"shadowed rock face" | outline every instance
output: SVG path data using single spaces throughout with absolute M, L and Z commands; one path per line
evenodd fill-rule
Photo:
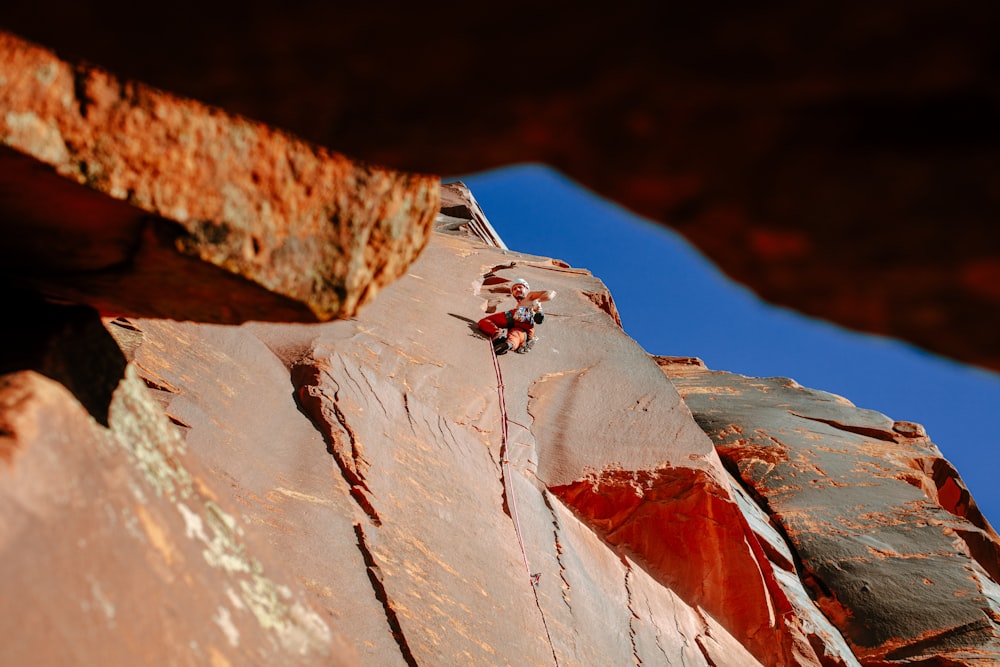
M 881 3 L 749 3 L 720 12 L 696 3 L 662 5 L 638 0 L 617 1 L 613 8 L 563 3 L 348 5 L 308 1 L 287 9 L 260 2 L 212 3 L 173 2 L 169 10 L 113 1 L 94 5 L 52 0 L 41 13 L 33 0 L 8 0 L 0 10 L 0 25 L 72 55 L 105 65 L 114 72 L 241 113 L 363 160 L 410 171 L 455 175 L 527 161 L 544 162 L 619 203 L 681 232 L 725 271 L 769 300 L 846 326 L 905 339 L 934 352 L 1000 371 L 1000 329 L 992 316 L 1000 303 L 1000 236 L 994 231 L 1000 134 L 996 131 L 998 63 L 995 32 L 1000 4 L 978 1 L 895 0 Z

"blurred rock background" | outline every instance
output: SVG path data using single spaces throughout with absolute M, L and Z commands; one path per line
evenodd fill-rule
M 893 336 L 954 359 L 1000 371 L 1000 236 L 992 226 L 1000 192 L 998 112 L 1000 48 L 994 40 L 1000 4 L 973 1 L 891 0 L 874 4 L 815 2 L 718 6 L 627 1 L 589 9 L 573 3 L 299 3 L 288 9 L 264 2 L 216 3 L 173 2 L 145 7 L 119 1 L 94 4 L 56 0 L 45 5 L 9 0 L 0 11 L 0 26 L 57 50 L 64 58 L 89 60 L 114 72 L 272 124 L 359 159 L 402 170 L 457 175 L 524 161 L 544 162 L 618 203 L 681 232 L 730 275 L 773 302 L 856 329 Z

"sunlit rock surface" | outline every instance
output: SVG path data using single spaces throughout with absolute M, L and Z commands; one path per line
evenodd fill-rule
M 333 633 L 326 618 L 311 606 L 279 555 L 249 527 L 212 472 L 205 469 L 202 455 L 191 451 L 180 430 L 170 422 L 132 365 L 128 367 L 114 395 L 108 426 L 99 425 L 62 385 L 30 370 L 0 376 L 0 562 L 5 573 L 4 595 L 0 597 L 0 662 L 6 665 L 269 664 L 317 664 L 319 655 L 331 664 L 351 664 L 352 643 Z
M 698 364 L 679 364 L 665 358 L 660 361 L 726 464 L 767 511 L 773 524 L 791 543 L 802 578 L 822 612 L 843 634 L 857 656 L 866 664 L 907 664 L 935 660 L 940 664 L 996 664 L 1000 656 L 1000 539 L 978 511 L 962 481 L 917 423 L 896 422 L 879 413 L 858 408 L 839 396 L 804 388 L 785 378 L 753 378 L 709 370 Z
M 442 225 L 418 261 L 355 318 L 323 324 L 250 323 L 234 326 L 138 318 L 104 319 L 123 360 L 105 425 L 89 414 L 63 386 L 30 370 L 3 376 L 3 561 L 11 583 L 0 644 L 4 665 L 50 659 L 67 664 L 207 663 L 224 664 L 767 664 L 884 664 L 907 656 L 946 657 L 956 664 L 986 664 L 995 658 L 995 535 L 981 522 L 961 484 L 920 430 L 787 382 L 710 373 L 694 361 L 652 359 L 625 335 L 603 304 L 614 304 L 600 282 L 583 270 L 497 248 L 459 225 Z M 473 324 L 487 310 L 504 307 L 508 282 L 517 276 L 557 292 L 533 352 L 499 357 L 500 382 L 488 344 Z M 747 465 L 738 463 L 739 439 L 717 437 L 753 429 L 759 440 L 785 442 L 784 428 L 830 460 L 809 463 L 808 452 L 784 454 L 800 467 L 764 474 L 765 446 L 757 442 Z M 788 477 L 809 474 L 794 486 L 822 493 L 822 500 L 797 499 Z M 60 627 L 58 639 L 39 628 Z
M 250 324 L 237 328 L 143 320 L 108 325 L 119 337 L 131 339 L 135 365 L 209 469 L 219 471 L 218 485 L 239 508 L 250 529 L 265 532 L 314 605 L 335 630 L 355 639 L 362 664 L 613 664 L 688 659 L 693 664 L 753 664 L 747 644 L 767 659 L 782 648 L 764 649 L 744 635 L 770 625 L 773 602 L 729 491 L 728 478 L 710 444 L 656 365 L 585 293 L 605 291 L 588 273 L 548 260 L 505 252 L 459 234 L 438 233 L 408 273 L 353 320 L 310 326 Z M 692 496 L 719 494 L 717 516 L 727 516 L 732 528 L 713 542 L 713 551 L 732 550 L 732 568 L 690 553 L 695 578 L 712 569 L 714 585 L 730 580 L 730 599 L 721 589 L 695 599 L 687 586 L 669 587 L 652 554 L 610 547 L 582 511 L 562 501 L 558 487 L 627 472 L 637 477 L 665 468 L 686 479 Z M 513 276 L 559 292 L 532 353 L 500 357 L 509 438 L 504 452 L 498 385 L 489 345 L 473 326 L 493 299 L 501 301 Z M 706 530 L 709 521 L 694 499 L 685 520 Z M 646 425 L 630 429 L 635 409 L 647 411 Z M 595 393 L 586 383 L 603 378 L 610 394 Z M 607 434 L 607 439 L 580 436 L 578 428 Z M 646 379 L 632 382 L 627 371 L 630 364 Z

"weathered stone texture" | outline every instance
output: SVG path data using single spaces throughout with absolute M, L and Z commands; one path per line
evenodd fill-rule
M 498 248 L 471 225 L 449 225 L 435 234 L 417 261 L 354 319 L 312 324 L 247 323 L 237 326 L 143 318 L 103 319 L 122 356 L 102 362 L 121 376 L 103 410 L 84 407 L 57 382 L 24 368 L 3 374 L 0 392 L 0 474 L 3 480 L 0 556 L 11 584 L 0 626 L 0 660 L 5 664 L 175 664 L 584 665 L 598 664 L 827 665 L 894 664 L 909 656 L 978 665 L 995 658 L 996 540 L 960 481 L 919 428 L 783 382 L 709 373 L 695 360 L 652 359 L 620 330 L 605 286 L 584 270 Z M 556 292 L 533 352 L 499 357 L 500 379 L 475 320 L 510 303 L 507 289 L 515 276 Z M 96 313 L 83 308 L 63 322 L 52 305 L 43 330 L 57 332 Z M 82 363 L 83 354 L 69 354 L 49 369 Z M 100 336 L 90 335 L 79 343 L 100 350 Z
M 961 481 L 917 424 L 899 422 L 789 381 L 708 372 L 696 359 L 652 359 L 623 333 L 611 295 L 593 275 L 558 261 L 510 252 L 460 185 L 448 188 L 441 216 L 437 180 L 366 167 L 255 123 L 63 60 L 16 38 L 0 33 L 0 104 L 0 219 L 13 242 L 0 251 L 16 317 L 0 350 L 0 555 L 6 585 L 0 608 L 0 662 L 5 664 L 602 665 L 641 664 L 729 665 L 994 664 L 998 657 L 1000 543 Z M 557 293 L 532 354 L 493 357 L 475 319 L 509 305 L 508 287 L 515 276 Z M 30 288 L 96 307 L 51 304 Z M 327 324 L 273 323 L 347 317 Z
M 248 527 L 264 531 L 321 616 L 352 639 L 362 664 L 616 664 L 686 660 L 688 664 L 754 664 L 742 624 L 700 609 L 646 564 L 642 553 L 611 549 L 582 513 L 548 490 L 549 481 L 562 483 L 611 469 L 672 465 L 682 473 L 692 467 L 693 497 L 704 491 L 720 494 L 717 516 L 739 517 L 734 499 L 725 500 L 729 482 L 709 443 L 654 364 L 585 293 L 604 289 L 584 271 L 483 246 L 457 234 L 438 234 L 410 271 L 353 320 L 317 325 L 248 324 L 237 328 L 143 320 L 108 324 L 132 351 L 133 363 L 214 478 L 205 481 L 226 503 L 237 504 Z M 487 342 L 474 329 L 474 320 L 514 275 L 558 291 L 534 352 L 501 358 L 510 435 L 504 464 L 497 383 Z M 592 411 L 574 408 L 566 400 L 594 399 L 545 381 L 554 377 L 588 376 L 614 378 L 621 406 L 592 403 Z M 587 439 L 562 440 L 548 426 L 553 420 L 608 434 L 610 441 Z M 739 524 L 721 545 L 736 561 L 755 562 Z M 623 436 L 637 399 L 645 396 L 649 413 L 629 442 Z M 647 369 L 639 386 L 614 370 L 626 360 Z M 542 418 L 528 406 L 544 394 L 558 414 Z M 767 607 L 768 590 L 759 584 L 749 589 L 757 599 L 740 604 Z M 715 481 L 699 485 L 696 470 L 708 471 Z M 710 520 L 692 511 L 691 526 Z M 706 602 L 722 611 L 721 593 Z M 660 436 L 664 429 L 678 435 L 667 443 Z M 481 286 L 485 274 L 503 280 Z
M 4 229 L 3 269 L 57 296 L 93 302 L 105 312 L 229 322 L 263 318 L 301 320 L 351 316 L 384 285 L 400 275 L 425 245 L 438 205 L 438 178 L 404 174 L 360 163 L 255 122 L 136 83 L 121 80 L 98 68 L 65 62 L 49 51 L 0 32 L 0 208 Z M 197 313 L 184 313 L 185 300 L 195 309 L 203 301 L 223 302 L 213 311 L 202 305 Z M 251 291 L 246 280 L 265 289 Z
M 709 371 L 702 366 L 662 363 L 696 418 L 713 440 L 721 457 L 765 508 L 794 549 L 802 576 L 821 610 L 843 634 L 863 665 L 907 664 L 927 660 L 950 664 L 995 664 L 1000 658 L 1000 538 L 979 514 L 964 485 L 918 425 L 895 422 L 877 412 L 859 409 L 840 397 L 800 387 L 789 379 L 762 379 Z
M 268 664 L 316 664 L 317 659 L 349 665 L 352 648 L 304 601 L 302 589 L 263 540 L 246 530 L 233 504 L 221 501 L 211 479 L 153 399 L 131 365 L 115 392 L 107 428 L 98 424 L 61 384 L 28 370 L 0 377 L 0 562 L 6 577 L 0 602 L 0 659 L 5 665 Z

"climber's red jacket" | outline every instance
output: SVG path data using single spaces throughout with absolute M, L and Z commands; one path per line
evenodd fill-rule
M 507 337 L 512 349 L 517 349 L 529 339 L 534 337 L 534 324 L 533 315 L 539 309 L 541 301 L 551 300 L 555 295 L 555 290 L 532 291 L 519 302 L 514 309 L 495 313 L 479 320 L 478 325 L 481 330 L 492 339 L 502 329 L 507 329 Z

